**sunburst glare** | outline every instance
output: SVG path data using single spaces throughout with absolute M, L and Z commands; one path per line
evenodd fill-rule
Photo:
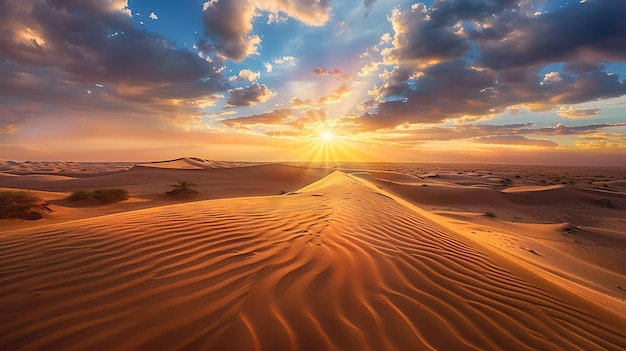
M 329 143 L 333 141 L 334 140 L 334 136 L 332 132 L 329 130 L 324 130 L 326 131 L 322 131 L 320 137 L 322 142 L 327 143 Z

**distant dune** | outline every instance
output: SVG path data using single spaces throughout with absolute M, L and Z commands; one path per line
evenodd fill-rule
M 0 331 L 0 350 L 106 349 L 111 350 L 327 350 L 526 349 L 617 350 L 626 348 L 626 249 L 625 194 L 618 185 L 587 187 L 558 184 L 542 186 L 535 173 L 491 174 L 482 170 L 420 172 L 409 173 L 382 169 L 334 170 L 273 164 L 219 169 L 202 166 L 208 161 L 185 158 L 153 164 L 142 164 L 117 173 L 82 177 L 0 174 L 0 187 L 35 189 L 57 211 L 38 222 L 0 221 L 6 229 L 0 236 Z M 113 205 L 78 207 L 64 198 L 75 186 L 90 188 L 116 185 L 131 190 L 131 200 Z M 184 178 L 196 183 L 201 196 L 178 203 L 162 195 L 171 183 Z M 624 170 L 617 170 L 608 179 L 618 180 Z

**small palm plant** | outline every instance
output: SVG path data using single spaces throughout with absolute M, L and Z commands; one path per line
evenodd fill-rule
M 178 181 L 177 184 L 171 185 L 171 187 L 176 188 L 173 190 L 166 193 L 169 195 L 194 195 L 199 193 L 195 190 L 191 189 L 192 186 L 197 185 L 187 180 L 181 180 L 183 181 Z
M 183 180 L 182 181 L 178 181 L 177 184 L 170 186 L 183 191 L 189 191 L 191 186 L 193 186 L 197 185 L 189 181 Z

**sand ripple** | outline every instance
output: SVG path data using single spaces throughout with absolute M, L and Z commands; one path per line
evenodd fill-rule
M 592 306 L 574 304 L 570 295 L 534 285 L 491 260 L 486 254 L 446 233 L 395 201 L 338 172 L 295 195 L 206 201 L 136 211 L 4 234 L 0 239 L 0 350 L 108 349 L 127 350 L 187 349 L 192 350 L 292 350 L 549 349 L 619 349 L 625 346 L 624 326 L 612 324 Z

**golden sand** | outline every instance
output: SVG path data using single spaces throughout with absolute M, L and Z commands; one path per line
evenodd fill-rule
M 626 348 L 626 195 L 620 169 L 598 185 L 544 184 L 532 169 L 502 184 L 502 175 L 465 171 L 441 171 L 431 175 L 379 169 L 340 171 L 282 165 L 261 165 L 216 169 L 190 158 L 163 165 L 154 164 L 81 177 L 55 174 L 12 174 L 8 164 L 0 175 L 0 187 L 31 189 L 50 202 L 54 212 L 37 221 L 0 220 L 0 350 L 418 350 L 519 349 L 616 350 Z M 132 199 L 117 204 L 80 206 L 64 198 L 74 189 L 120 186 L 130 190 Z M 174 181 L 192 180 L 201 194 L 191 199 L 173 200 L 163 194 Z M 483 215 L 492 210 L 496 218 Z

